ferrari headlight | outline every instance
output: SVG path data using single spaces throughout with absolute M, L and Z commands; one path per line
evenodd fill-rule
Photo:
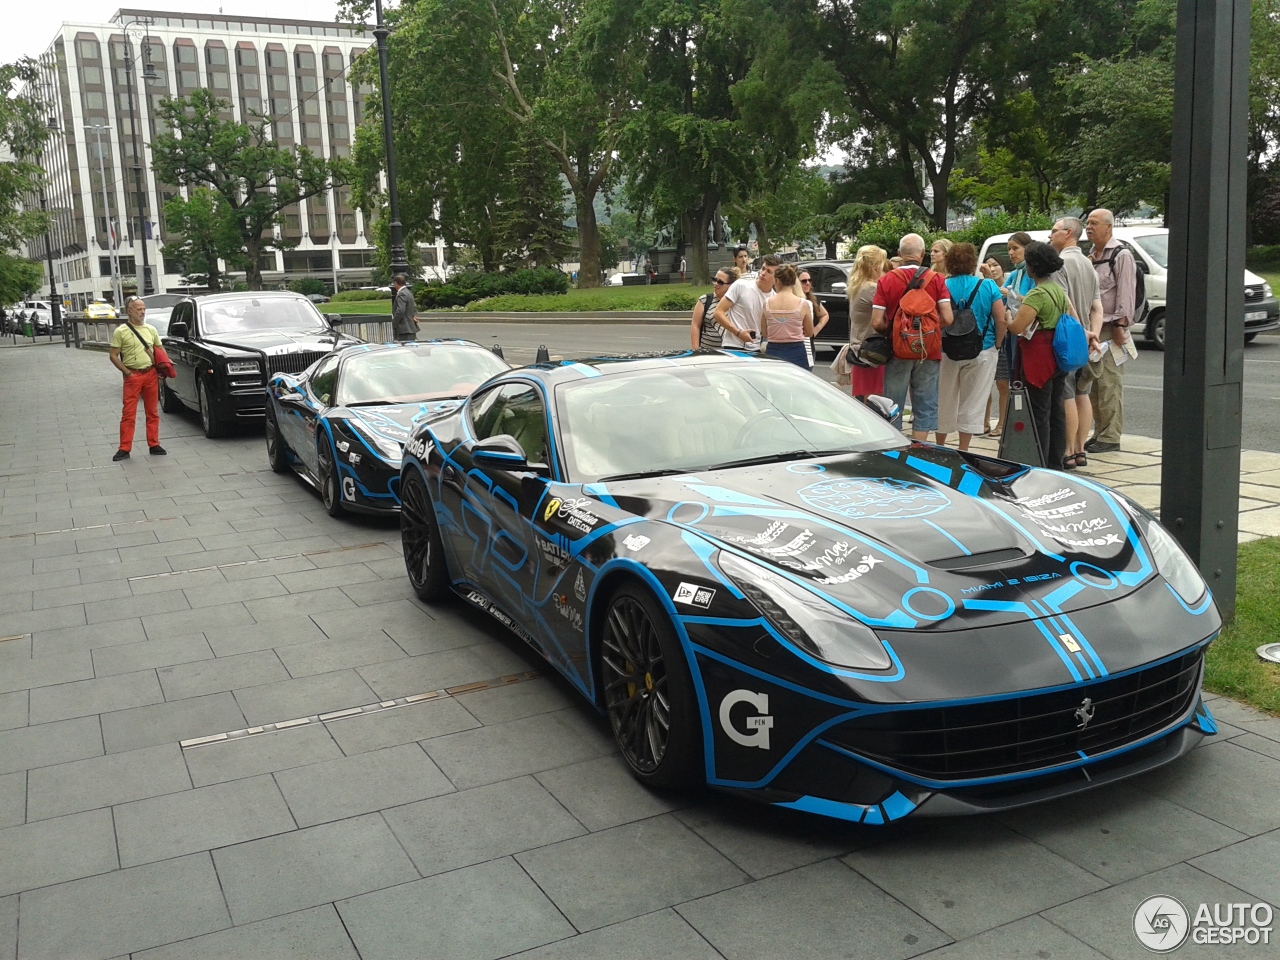
M 384 437 L 372 431 L 359 431 L 358 436 L 376 451 L 386 460 L 398 461 L 403 457 L 403 447 L 397 442 Z
M 226 371 L 229 375 L 256 374 L 260 372 L 258 361 L 228 361 L 226 365 Z
M 756 562 L 722 551 L 718 557 L 719 566 L 779 631 L 798 647 L 811 655 L 832 665 L 858 669 L 886 669 L 893 665 L 883 645 L 871 629 L 855 620 L 814 593 L 769 570 Z
M 1121 495 L 1125 505 L 1151 551 L 1156 568 L 1185 603 L 1192 606 L 1204 596 L 1207 586 L 1197 569 L 1179 543 L 1159 522 L 1153 514 L 1130 499 Z

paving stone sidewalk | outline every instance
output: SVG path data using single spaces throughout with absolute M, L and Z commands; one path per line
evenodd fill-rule
M 57 349 L 0 349 L 0 960 L 146 958 L 687 958 L 1122 958 L 1147 956 L 1131 930 L 1135 908 L 1160 893 L 1189 905 L 1280 900 L 1280 721 L 1215 698 L 1222 734 L 1175 765 L 1107 789 L 995 817 L 907 821 L 877 831 L 774 811 L 705 791 L 672 795 L 647 792 L 628 776 L 602 721 L 555 677 L 528 678 L 540 665 L 497 625 L 456 605 L 425 607 L 409 591 L 394 522 L 331 519 L 298 480 L 269 471 L 260 432 L 206 441 L 193 417 L 164 416 L 161 436 L 170 456 L 113 462 L 120 382 L 100 352 Z M 1126 436 L 1124 453 L 1094 457 L 1088 472 L 1153 505 L 1158 483 L 1159 443 Z M 1280 456 L 1246 454 L 1241 538 L 1278 532 Z M 1276 946 L 1200 947 L 1188 942 L 1183 956 L 1274 957 Z

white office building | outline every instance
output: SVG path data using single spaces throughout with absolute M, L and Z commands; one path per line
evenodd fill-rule
M 111 243 L 113 231 L 126 293 L 141 290 L 144 259 L 149 264 L 155 292 L 180 290 L 185 267 L 165 242 L 171 237 L 162 217 L 164 202 L 183 188 L 158 182 L 150 168 L 150 143 L 156 133 L 159 101 L 184 96 L 203 86 L 230 102 L 234 119 L 248 121 L 264 113 L 280 146 L 304 145 L 320 156 L 349 155 L 365 97 L 345 79 L 355 58 L 374 43 L 370 32 L 360 25 L 120 9 L 107 23 L 65 23 L 39 58 L 40 78 L 27 92 L 45 104 L 53 131 L 40 162 L 47 174 L 47 204 L 54 217 L 50 235 L 58 291 L 76 311 L 95 298 L 112 299 Z M 363 214 L 351 206 L 348 188 L 338 188 L 287 209 L 280 234 L 296 246 L 265 252 L 261 266 L 268 288 L 308 275 L 345 288 L 368 283 L 374 243 Z M 133 148 L 135 132 L 142 156 L 142 214 L 139 218 Z M 25 255 L 45 261 L 45 237 L 30 241 Z M 440 249 L 423 249 L 428 269 L 439 264 Z

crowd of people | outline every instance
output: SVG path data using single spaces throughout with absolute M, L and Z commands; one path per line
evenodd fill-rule
M 842 353 L 854 396 L 886 395 L 903 410 L 910 395 L 912 438 L 944 443 L 955 433 L 960 450 L 967 450 L 975 435 L 1001 436 L 1012 383 L 1024 388 L 1045 466 L 1068 470 L 1087 465 L 1089 453 L 1118 450 L 1123 426 L 1123 351 L 1132 351 L 1127 329 L 1135 320 L 1135 261 L 1114 236 L 1111 211 L 1097 209 L 1084 221 L 1069 216 L 1054 223 L 1048 242 L 1035 241 L 1023 231 L 1010 236 L 1007 246 L 1011 272 L 993 258 L 980 265 L 975 245 L 940 239 L 928 246 L 919 234 L 904 235 L 894 257 L 876 245 L 858 248 L 847 283 L 850 346 Z M 812 291 L 810 273 L 773 255 L 762 257 L 756 274 L 749 274 L 750 254 L 742 247 L 735 250 L 735 265 L 716 271 L 713 290 L 695 304 L 690 331 L 692 349 L 729 348 L 775 357 L 813 370 L 813 342 L 830 317 Z M 1060 369 L 1053 342 L 1060 318 L 1068 314 L 1081 322 L 1089 349 L 1089 363 L 1070 373 Z M 910 294 L 914 312 L 923 295 L 929 320 L 917 333 L 918 353 L 907 359 L 890 348 L 899 307 Z M 964 349 L 943 350 L 944 330 L 967 342 Z M 992 426 L 992 385 L 998 394 L 996 425 Z M 1078 245 L 1086 232 L 1092 248 L 1087 256 Z

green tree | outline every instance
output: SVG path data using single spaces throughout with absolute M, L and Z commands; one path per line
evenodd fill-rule
M 36 64 L 31 59 L 24 59 L 15 63 L 0 65 L 0 90 L 5 94 L 0 99 L 0 144 L 8 149 L 0 153 L 0 252 L 14 250 L 27 240 L 43 232 L 47 223 L 47 216 L 38 209 L 30 209 L 25 201 L 39 190 L 43 174 L 37 159 L 48 134 L 38 103 L 28 97 L 10 94 L 18 84 L 34 84 L 37 80 Z M 12 258 L 4 264 L 3 273 L 20 269 L 17 258 Z M 5 297 L 0 302 L 11 303 L 19 297 Z
M 192 187 L 205 187 L 217 194 L 234 222 L 250 290 L 261 289 L 260 256 L 264 248 L 287 245 L 272 236 L 273 228 L 280 224 L 286 208 L 350 180 L 349 164 L 341 157 L 322 159 L 303 146 L 283 150 L 267 133 L 265 120 L 260 118 L 249 124 L 226 119 L 231 105 L 202 88 L 184 98 L 160 101 L 158 132 L 152 143 L 153 169 L 161 182 Z
M 6 306 L 26 299 L 41 286 L 44 279 L 44 265 L 36 260 L 26 259 L 0 250 L 0 306 Z
M 562 264 L 573 248 L 571 231 L 565 226 L 565 188 L 558 169 L 547 153 L 523 129 L 517 145 L 518 153 L 512 167 L 507 199 L 499 207 L 494 223 L 497 244 L 505 251 L 503 267 L 513 269 L 552 267 Z
M 172 251 L 184 264 L 187 277 L 200 280 L 214 293 L 222 289 L 222 268 L 219 260 L 225 260 L 229 269 L 245 269 L 248 264 L 243 250 L 240 233 L 232 211 L 219 194 L 207 188 L 195 188 L 190 191 L 190 199 L 175 196 L 164 205 L 164 214 L 167 227 L 181 239 L 171 239 L 166 245 L 166 257 Z
M 822 25 L 811 42 L 832 62 L 844 83 L 850 139 L 870 142 L 869 162 L 883 175 L 889 173 L 892 185 L 879 196 L 862 198 L 871 202 L 903 196 L 928 213 L 935 227 L 946 228 L 950 203 L 950 178 L 975 122 L 988 114 L 1014 75 L 1011 69 L 1022 47 L 1035 43 L 1035 24 L 1052 13 L 1056 0 L 1009 0 L 998 4 L 977 0 L 946 4 L 933 0 L 836 0 L 818 5 Z M 932 210 L 927 200 L 922 179 L 932 188 Z
M 830 186 L 820 172 L 796 163 L 770 183 L 763 183 L 750 193 L 728 201 L 723 206 L 734 236 L 746 236 L 749 229 L 754 229 L 760 254 L 772 253 L 779 246 L 800 242 L 821 233 L 813 228 L 815 215 L 827 204 Z
M 557 165 L 573 198 L 580 250 L 580 286 L 594 286 L 600 283 L 600 247 L 594 200 L 611 178 L 621 115 L 629 108 L 632 76 L 628 47 L 617 35 L 611 9 L 623 0 L 407 0 L 394 12 L 396 29 L 390 40 L 391 81 L 397 164 L 408 195 L 403 214 L 423 224 L 437 222 L 446 242 L 469 242 L 489 265 L 501 259 L 497 236 L 485 235 L 501 203 L 509 202 L 506 177 L 521 160 L 517 130 Z M 368 12 L 368 0 L 347 0 L 342 14 L 362 19 Z M 371 129 L 375 118 L 371 112 L 364 159 L 380 153 Z
M 690 273 L 695 284 L 709 283 L 707 244 L 711 223 L 722 204 L 737 203 L 739 223 L 749 221 L 748 208 L 795 171 L 800 159 L 811 153 L 816 129 L 833 75 L 819 57 L 796 57 L 786 13 L 761 0 L 644 0 L 640 4 L 624 6 L 621 18 L 630 18 L 631 44 L 642 54 L 645 85 L 640 106 L 628 116 L 622 149 L 629 180 L 628 194 L 646 207 L 657 223 L 678 223 L 680 236 L 690 245 Z

